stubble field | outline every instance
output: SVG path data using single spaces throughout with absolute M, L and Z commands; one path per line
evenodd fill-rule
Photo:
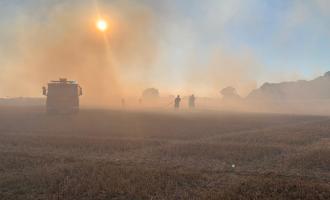
M 190 112 L 155 112 L 82 109 L 78 115 L 46 115 L 41 107 L 0 107 L 0 200 L 33 200 L 40 199 L 75 200 L 132 199 L 330 199 L 330 117 L 320 116 L 211 112 L 200 111 Z

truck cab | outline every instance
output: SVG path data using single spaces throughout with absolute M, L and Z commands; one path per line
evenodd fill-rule
M 79 98 L 82 94 L 82 88 L 81 88 L 76 81 L 69 81 L 65 78 L 61 78 L 57 81 L 50 81 L 48 84 L 47 88 L 43 86 L 43 95 L 47 96 L 46 103 L 46 109 L 47 113 L 63 113 L 70 114 L 79 112 Z

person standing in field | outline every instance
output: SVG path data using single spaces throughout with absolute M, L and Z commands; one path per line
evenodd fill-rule
M 195 101 L 196 99 L 193 93 L 189 98 L 189 108 L 195 108 Z
M 177 96 L 174 101 L 174 107 L 175 109 L 179 109 L 181 100 L 180 95 L 177 95 Z

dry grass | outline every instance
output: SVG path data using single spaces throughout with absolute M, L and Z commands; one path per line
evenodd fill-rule
M 44 115 L 42 108 L 0 108 L 0 199 L 10 200 L 61 199 L 220 199 L 330 199 L 330 168 L 329 153 L 330 121 L 329 117 L 261 114 L 186 112 L 182 113 L 128 112 L 105 110 L 83 110 L 79 115 L 71 116 L 58 115 L 54 116 Z

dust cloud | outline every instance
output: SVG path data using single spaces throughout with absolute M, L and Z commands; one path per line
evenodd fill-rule
M 228 48 L 227 43 L 222 41 L 214 45 L 204 43 L 198 35 L 195 25 L 182 20 L 169 9 L 161 13 L 148 1 L 98 1 L 58 1 L 51 3 L 41 3 L 33 9 L 27 9 L 7 20 L 6 27 L 0 37 L 7 39 L 0 46 L 2 72 L 0 76 L 0 96 L 5 97 L 41 97 L 41 87 L 45 85 L 51 80 L 66 78 L 77 81 L 83 87 L 84 95 L 81 101 L 83 105 L 98 106 L 120 105 L 121 99 L 137 102 L 145 88 L 157 88 L 160 92 L 160 96 L 165 99 L 162 103 L 166 105 L 179 93 L 185 100 L 188 95 L 195 94 L 199 100 L 199 105 L 215 105 L 214 107 L 225 107 L 252 110 L 261 110 L 259 101 L 251 98 L 251 91 L 255 90 L 258 86 L 259 75 L 265 67 L 253 50 L 248 48 Z M 233 102 L 223 102 L 220 90 L 227 87 L 234 87 L 240 97 Z M 101 18 L 106 20 L 109 26 L 107 32 L 102 32 L 97 29 L 95 22 Z M 230 21 L 235 12 L 223 19 L 219 29 Z M 259 94 L 279 98 L 270 95 L 261 88 Z M 204 25 L 208 29 L 213 30 L 211 23 Z M 273 105 L 268 105 L 262 110 L 269 110 Z M 282 91 L 274 86 L 273 91 Z M 241 13 L 239 9 L 233 11 Z M 294 91 L 290 91 L 294 97 Z M 168 6 L 165 2 L 164 7 Z
M 15 34 L 10 35 L 15 42 L 15 51 L 4 53 L 9 61 L 7 64 L 1 78 L 1 96 L 40 96 L 40 88 L 49 81 L 63 77 L 73 80 L 77 80 L 83 88 L 86 95 L 82 99 L 83 103 L 93 105 L 106 105 L 128 96 L 133 97 L 139 97 L 144 88 L 161 85 L 160 91 L 166 91 L 164 95 L 171 95 L 174 88 L 183 88 L 179 93 L 199 92 L 206 95 L 213 93 L 217 97 L 221 88 L 230 85 L 237 87 L 238 91 L 244 93 L 256 85 L 249 77 L 245 77 L 244 71 L 251 70 L 244 65 L 249 61 L 248 57 L 231 55 L 218 51 L 208 56 L 208 60 L 204 62 L 202 67 L 196 68 L 189 66 L 195 64 L 187 62 L 182 67 L 190 70 L 181 75 L 179 70 L 175 76 L 182 80 L 183 85 L 166 85 L 155 77 L 155 71 L 171 69 L 166 59 L 160 56 L 160 52 L 171 51 L 160 45 L 168 38 L 166 30 L 172 22 L 158 15 L 154 9 L 142 2 L 123 1 L 108 3 L 99 3 L 83 1 L 79 3 L 60 1 L 50 6 L 40 6 L 44 8 L 34 14 L 24 13 L 11 20 L 11 24 L 7 29 Z M 109 24 L 109 30 L 103 34 L 95 28 L 95 23 L 98 18 L 105 18 Z M 171 83 L 171 73 L 166 73 L 168 79 L 167 83 Z M 183 55 L 181 59 L 190 59 L 187 55 Z M 190 37 L 192 44 L 196 38 Z M 196 75 L 203 75 L 202 79 Z
M 236 88 L 241 96 L 247 96 L 252 90 L 257 88 L 257 83 L 254 79 L 260 70 L 261 64 L 256 57 L 250 52 L 245 52 L 233 54 L 228 53 L 221 49 L 216 49 L 207 57 L 206 61 L 201 65 L 204 67 L 196 67 L 189 71 L 187 81 L 187 85 L 192 85 L 196 87 L 200 87 L 198 85 L 205 85 L 204 92 L 206 95 L 216 97 L 215 95 L 220 95 L 220 89 L 230 86 Z
M 12 96 L 40 96 L 40 87 L 49 81 L 63 77 L 78 81 L 83 87 L 86 95 L 83 101 L 88 104 L 110 104 L 113 97 L 119 98 L 127 93 L 128 87 L 131 94 L 135 94 L 135 90 L 141 90 L 145 84 L 142 80 L 138 85 L 129 79 L 136 71 L 143 74 L 148 71 L 157 55 L 157 42 L 154 35 L 156 27 L 152 11 L 143 6 L 137 6 L 120 3 L 105 7 L 91 3 L 61 3 L 48 9 L 37 16 L 24 15 L 17 17 L 16 21 L 9 28 L 14 30 L 17 51 L 11 53 L 7 53 L 11 60 L 1 77 L 1 95 Z M 105 33 L 100 32 L 95 28 L 95 23 L 99 17 L 109 19 L 109 31 Z

